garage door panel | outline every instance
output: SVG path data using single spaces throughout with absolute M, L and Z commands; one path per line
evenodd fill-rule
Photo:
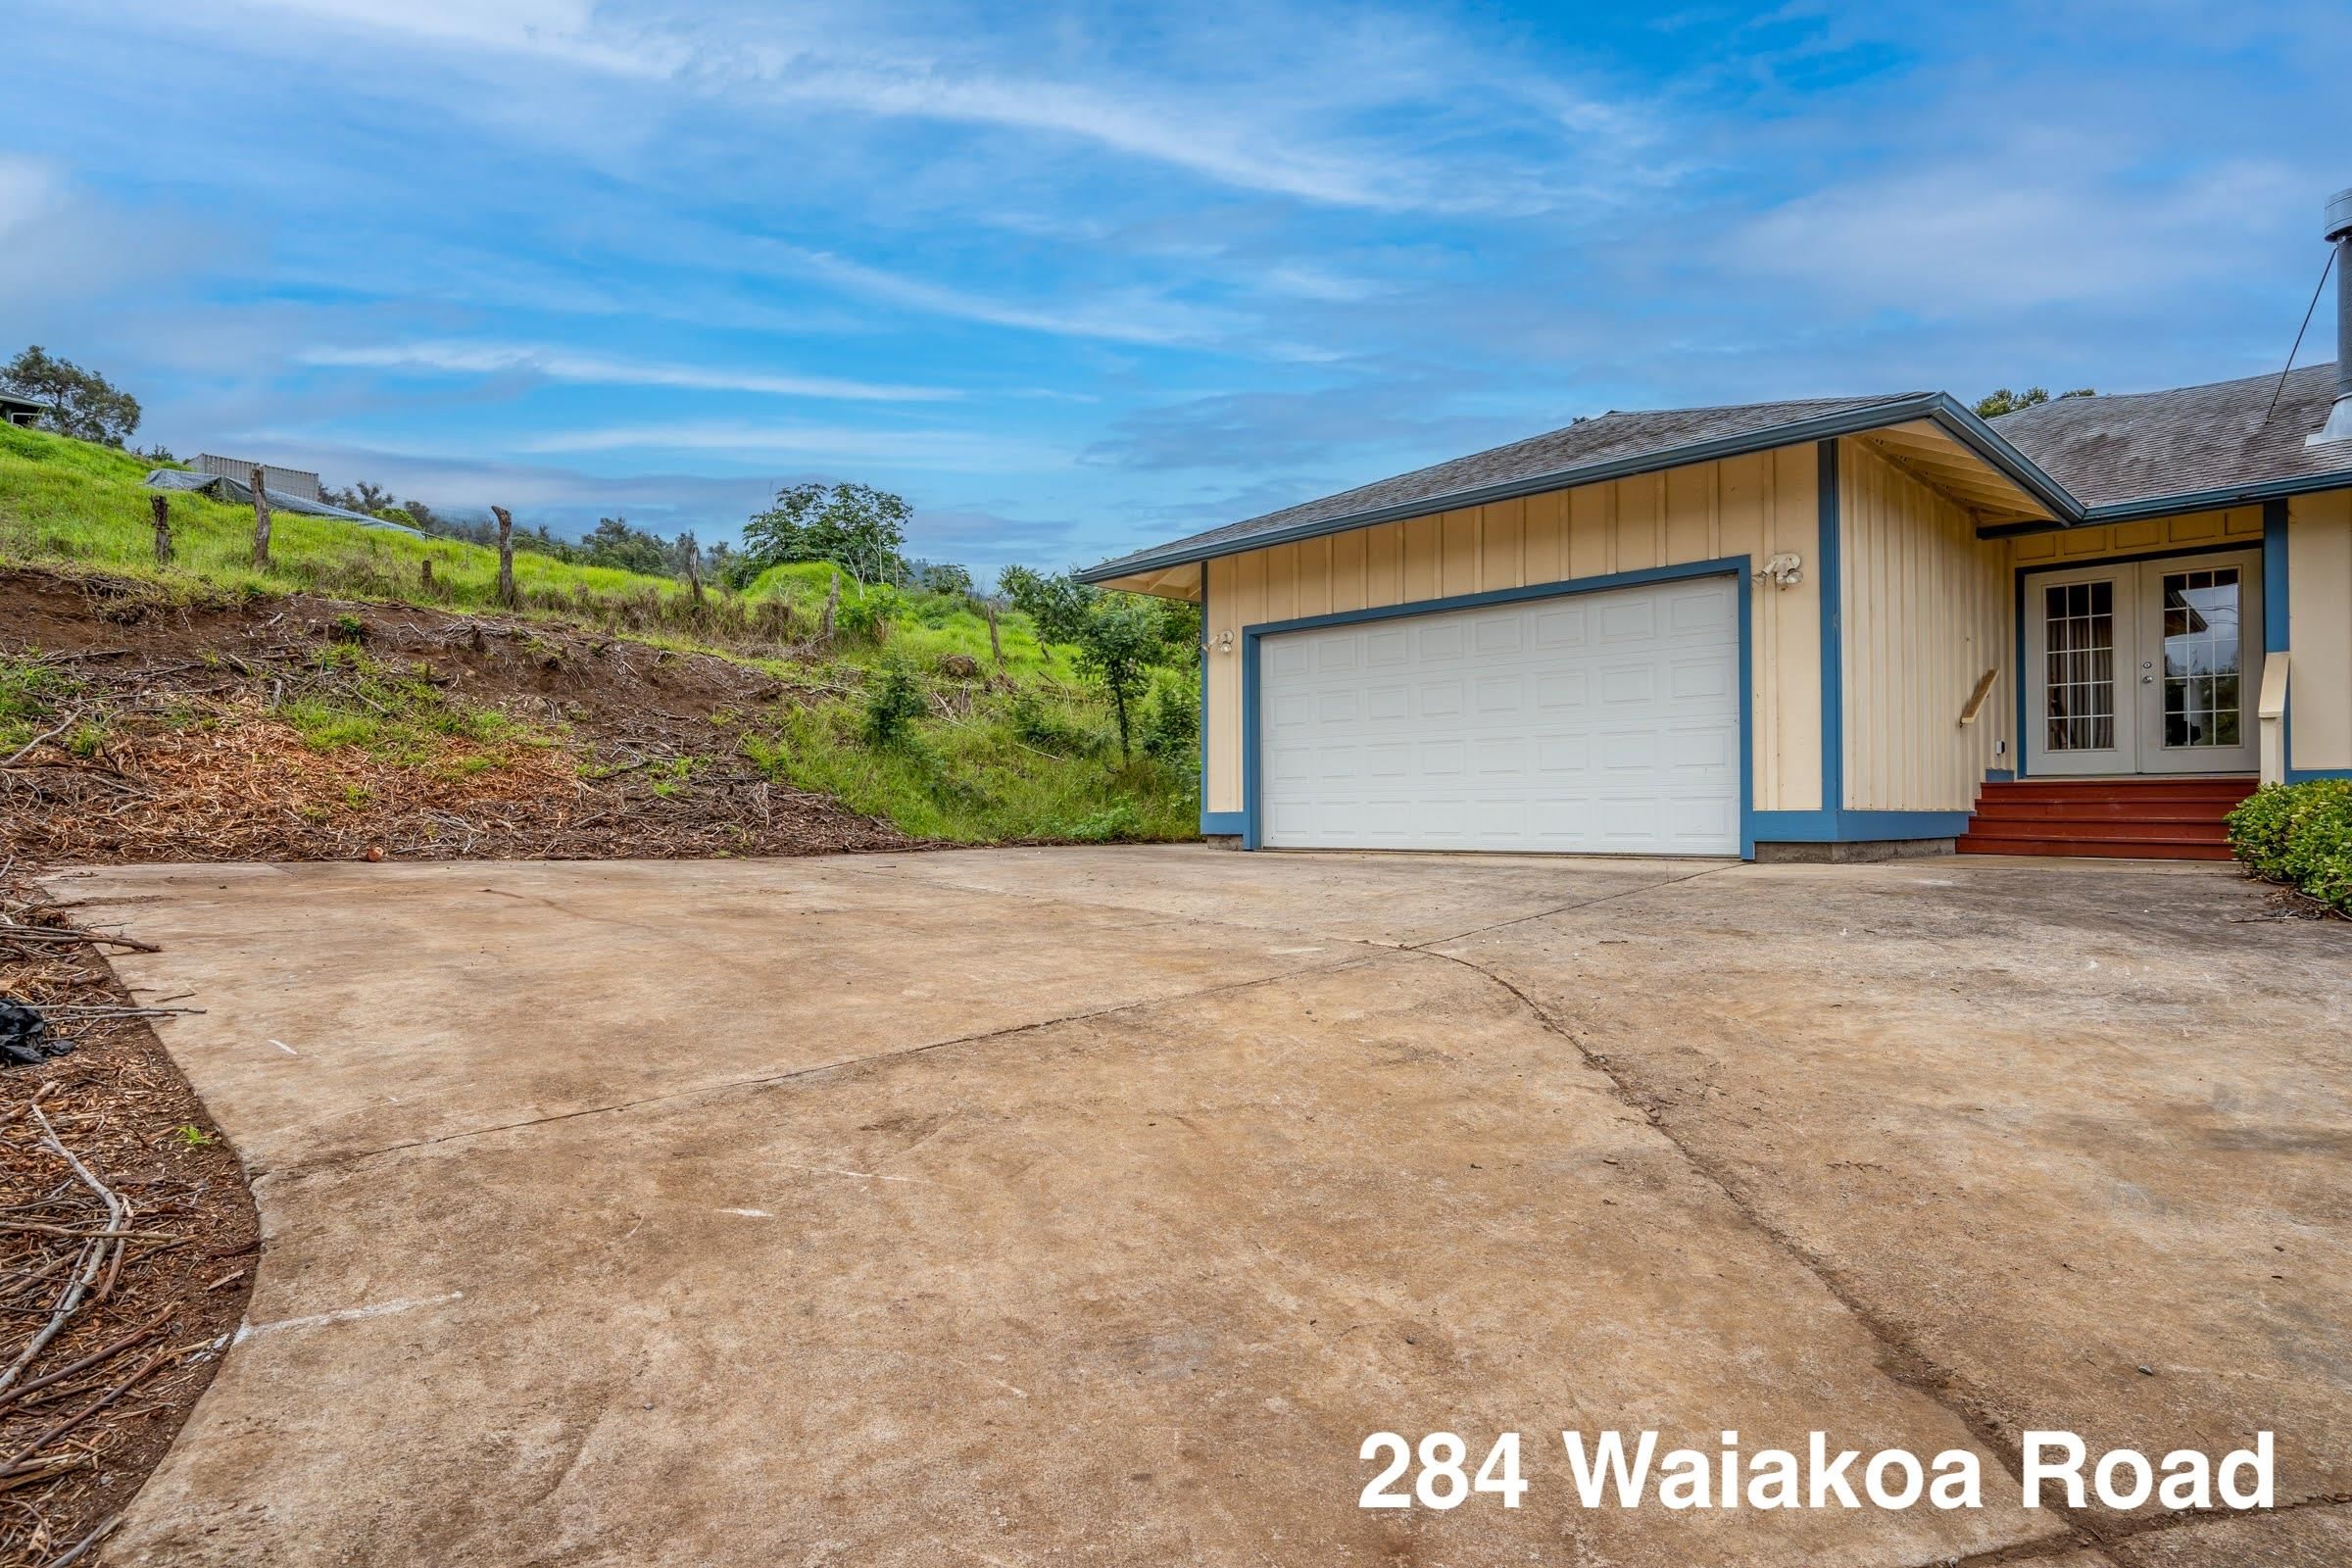
M 1657 683 L 1655 666 L 1648 663 L 1637 664 L 1614 664 L 1601 670 L 1600 697 L 1603 704 L 1613 707 L 1640 707 L 1646 710 L 1655 697 Z
M 1557 608 L 1537 611 L 1533 618 L 1534 646 L 1544 650 L 1582 647 L 1586 640 L 1586 616 L 1582 608 Z
M 1272 846 L 1519 850 L 1599 853 L 1736 854 L 1739 846 L 1740 732 L 1737 583 L 1728 576 L 1645 587 L 1273 635 L 1260 643 L 1262 841 Z

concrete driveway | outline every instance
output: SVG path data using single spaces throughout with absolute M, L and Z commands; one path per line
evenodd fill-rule
M 179 1564 L 1337 1564 L 1917 1565 L 1962 1561 L 2190 1568 L 2352 1561 L 2352 927 L 2269 919 L 2260 891 L 2211 868 L 1966 860 L 1841 868 L 1433 857 L 1280 856 L 1155 848 L 988 852 L 764 862 L 140 867 L 73 876 L 61 888 L 164 951 L 116 960 L 143 994 L 196 993 L 163 1036 L 249 1161 L 269 1240 L 246 1335 L 110 1548 L 109 1561 Z M 1889 1446 L 1977 1452 L 1987 1480 L 1978 1511 L 1583 1509 L 1568 1487 L 1559 1432 L 1656 1428 L 1664 1446 Z M 2073 1428 L 2093 1446 L 2225 1450 L 2276 1432 L 2279 1510 L 2255 1518 L 2022 1509 L 2017 1440 L 2031 1427 Z M 1359 1443 L 1374 1432 L 1526 1433 L 1524 1505 L 1361 1511 Z

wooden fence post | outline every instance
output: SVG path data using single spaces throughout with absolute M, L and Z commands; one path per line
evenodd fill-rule
M 250 472 L 250 485 L 256 520 L 253 556 L 254 567 L 266 569 L 270 564 L 271 514 L 266 491 L 265 473 L 262 466 L 254 466 Z
M 502 507 L 491 508 L 498 524 L 498 578 L 496 591 L 498 603 L 505 608 L 514 609 L 517 602 L 513 568 L 512 514 Z
M 169 564 L 172 558 L 172 543 L 168 496 L 157 494 L 150 497 L 154 532 L 153 547 L 155 560 L 160 564 Z
M 429 596 L 435 588 L 435 582 L 431 559 L 427 558 L 419 562 L 419 584 L 422 591 Z
M 1004 658 L 1000 640 L 998 608 L 993 601 L 985 602 L 986 615 L 993 661 L 1000 670 L 1004 666 Z
M 700 569 L 701 553 L 698 544 L 689 544 L 685 553 L 685 569 L 694 605 L 700 610 L 704 608 L 706 603 L 705 591 Z
M 819 631 L 820 642 L 830 643 L 834 634 L 835 620 L 841 597 L 840 573 L 835 569 L 830 575 L 830 589 L 822 609 Z

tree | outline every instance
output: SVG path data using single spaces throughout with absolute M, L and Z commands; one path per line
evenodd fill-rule
M 860 484 L 805 482 L 778 490 L 774 506 L 749 519 L 744 530 L 744 549 L 757 570 L 789 562 L 825 561 L 845 567 L 862 583 L 896 579 L 904 573 L 905 528 L 913 509 L 900 496 Z
M 1000 587 L 1017 609 L 1030 616 L 1041 640 L 1051 643 L 1082 643 L 1088 619 L 1102 596 L 1099 590 L 1079 582 L 1067 572 L 1046 575 L 1020 565 L 1006 565 L 1000 574 Z
M 670 555 L 663 542 L 649 532 L 631 527 L 623 517 L 600 517 L 596 526 L 582 541 L 584 560 L 590 564 L 617 568 L 650 575 L 671 575 L 672 569 Z
M 332 505 L 372 515 L 379 515 L 396 508 L 394 496 L 388 489 L 367 480 L 358 480 L 349 488 L 339 491 L 326 487 L 321 488 L 321 499 Z
M 936 593 L 970 594 L 974 585 L 971 573 L 964 565 L 953 563 L 909 562 L 909 570 L 913 586 Z
M 1978 400 L 1973 411 L 1982 418 L 1991 419 L 2016 411 L 2048 403 L 2053 399 L 2044 387 L 2031 386 L 2022 393 L 2015 393 L 2004 386 Z M 2084 387 L 2057 394 L 2059 400 L 2096 396 L 2095 389 Z
M 122 448 L 140 422 L 141 409 L 136 399 L 113 386 L 104 376 L 45 352 L 39 345 L 32 345 L 0 369 L 0 388 L 43 404 L 42 424 L 59 434 Z
M 1086 615 L 1078 636 L 1080 669 L 1100 681 L 1111 698 L 1123 761 L 1131 760 L 1131 704 L 1149 687 L 1152 662 L 1162 646 L 1158 614 L 1148 601 L 1130 595 L 1102 596 Z

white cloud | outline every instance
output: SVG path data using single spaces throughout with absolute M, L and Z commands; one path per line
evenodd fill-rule
M 1398 165 L 1266 135 L 1263 127 L 1220 122 L 1213 111 L 1173 112 L 1147 106 L 1130 93 L 1113 93 L 1078 83 L 971 74 L 958 76 L 919 67 L 888 71 L 837 69 L 792 63 L 770 77 L 775 94 L 790 101 L 850 109 L 875 116 L 927 119 L 1051 133 L 1097 144 L 1113 152 L 1185 170 L 1236 187 L 1344 206 L 1395 209 L 1420 205 L 1420 198 L 1397 179 Z
M 1206 342 L 1239 330 L 1243 319 L 1233 314 L 1185 304 L 1140 288 L 1059 308 L 1022 305 L 881 270 L 827 253 L 779 246 L 779 253 L 792 265 L 850 291 L 887 303 L 953 318 L 1056 335 L 1150 345 Z
M 331 32 L 369 32 L 452 56 L 495 52 L 697 96 L 865 117 L 991 128 L 1090 147 L 1247 191 L 1373 212 L 1525 213 L 1654 182 L 1646 122 L 1633 106 L 1592 98 L 1466 35 L 1379 13 L 1345 20 L 1270 7 L 1243 24 L 1204 22 L 1168 37 L 1171 58 L 1148 73 L 1093 50 L 1046 47 L 1077 35 L 1072 28 L 1027 31 L 999 15 L 891 17 L 881 5 L 811 14 L 765 6 L 704 17 L 679 9 L 639 24 L 618 7 L 578 0 L 217 0 L 165 7 L 148 0 L 158 21 L 191 23 L 202 13 L 254 14 Z M 1508 125 L 1523 145 L 1478 150 L 1475 137 L 1407 135 L 1382 123 L 1401 115 L 1424 127 L 1435 122 Z M 940 56 L 993 34 L 1018 66 Z M 514 79 L 511 91 L 563 114 L 565 96 Z M 1036 54 L 1062 55 L 1058 74 L 1026 69 Z
M 1793 277 L 1838 300 L 1842 312 L 1887 307 L 1930 318 L 2056 305 L 2130 306 L 2204 282 L 2254 273 L 2276 247 L 2278 217 L 2297 212 L 2308 191 L 2287 170 L 2267 162 L 2238 162 L 2161 183 L 2133 180 L 2112 169 L 2086 168 L 2066 149 L 2019 148 L 2008 155 L 1905 168 L 1807 194 L 1739 226 L 1719 252 L 1730 270 Z
M 852 426 L 763 423 L 735 420 L 687 420 L 589 427 L 546 433 L 521 442 L 521 450 L 544 454 L 577 454 L 619 451 L 709 453 L 743 461 L 792 460 L 820 466 L 854 461 L 891 464 L 901 467 L 960 472 L 1026 472 L 1071 466 L 1070 454 L 1051 447 L 977 431 L 951 429 L 881 429 Z
M 310 366 L 436 371 L 466 374 L 530 373 L 558 380 L 610 385 L 662 386 L 848 401 L 923 402 L 952 400 L 962 395 L 955 389 L 866 382 L 823 377 L 770 374 L 758 371 L 614 359 L 545 346 L 444 340 L 429 340 L 386 345 L 314 348 L 297 357 Z
M 94 300 L 133 284 L 152 290 L 165 280 L 200 271 L 222 256 L 220 236 L 189 216 L 167 208 L 134 215 L 88 194 L 46 160 L 0 152 L 0 297 L 23 327 L 42 329 L 47 312 L 67 304 Z

